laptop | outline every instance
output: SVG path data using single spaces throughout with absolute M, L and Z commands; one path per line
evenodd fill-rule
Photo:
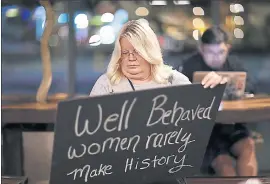
M 247 74 L 246 72 L 232 71 L 228 71 L 224 72 L 215 72 L 218 74 L 228 78 L 228 81 L 227 86 L 224 92 L 223 99 L 225 100 L 229 100 L 238 99 L 244 96 L 245 91 Z M 198 83 L 202 81 L 203 79 L 210 71 L 197 71 L 193 73 L 193 83 Z

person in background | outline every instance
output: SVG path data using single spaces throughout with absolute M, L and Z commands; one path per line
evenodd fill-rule
M 120 31 L 118 37 L 115 42 L 115 46 L 106 73 L 100 76 L 94 85 L 91 91 L 90 96 L 104 95 L 112 93 L 117 93 L 163 87 L 174 85 L 181 85 L 192 84 L 187 77 L 176 70 L 174 70 L 169 66 L 164 64 L 160 46 L 157 37 L 145 19 L 140 19 L 138 20 L 133 20 L 126 23 Z M 210 72 L 203 80 L 202 83 L 205 88 L 211 87 L 212 88 L 219 84 L 223 84 L 227 82 L 225 78 L 223 78 L 214 72 Z
M 220 176 L 257 176 L 257 164 L 255 150 L 254 140 L 250 137 L 250 133 L 243 123 L 227 124 L 221 124 L 217 123 L 214 127 L 209 142 L 205 156 L 204 165 L 208 165 L 210 169 Z M 183 63 L 178 69 L 192 81 L 193 79 L 193 73 L 196 71 L 245 71 L 241 65 L 233 58 L 229 54 L 230 46 L 228 43 L 228 34 L 219 27 L 214 27 L 205 31 L 201 38 L 201 42 L 197 52 L 183 62 Z M 246 91 L 253 93 L 256 91 L 255 85 L 249 76 L 247 78 Z M 236 170 L 234 167 L 234 159 L 236 159 Z

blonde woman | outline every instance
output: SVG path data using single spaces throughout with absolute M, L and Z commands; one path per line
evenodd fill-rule
M 169 66 L 164 64 L 160 46 L 157 38 L 154 32 L 150 27 L 147 21 L 142 19 L 137 20 L 133 20 L 126 23 L 121 30 L 115 44 L 114 50 L 106 73 L 99 77 L 94 86 L 89 96 L 105 95 L 107 94 L 147 89 L 164 87 L 172 85 L 181 85 L 190 84 L 189 79 L 184 75 L 173 69 Z M 226 79 L 225 79 L 213 72 L 210 72 L 204 79 L 202 82 L 205 88 L 209 87 L 213 88 L 217 85 L 226 83 Z

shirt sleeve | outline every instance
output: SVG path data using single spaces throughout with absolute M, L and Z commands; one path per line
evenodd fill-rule
M 101 76 L 100 76 L 94 85 L 91 91 L 89 96 L 91 97 L 96 96 L 105 95 L 110 94 L 111 91 L 110 84 L 108 77 L 104 74 Z
M 190 79 L 189 81 L 188 77 L 181 73 L 175 70 L 173 70 L 173 79 L 172 84 L 175 85 L 184 85 L 191 84 Z

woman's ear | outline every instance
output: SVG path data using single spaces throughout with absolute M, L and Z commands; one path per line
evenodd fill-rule
M 116 70 L 120 69 L 121 68 L 121 64 L 122 60 L 120 58 L 118 62 L 116 65 Z

